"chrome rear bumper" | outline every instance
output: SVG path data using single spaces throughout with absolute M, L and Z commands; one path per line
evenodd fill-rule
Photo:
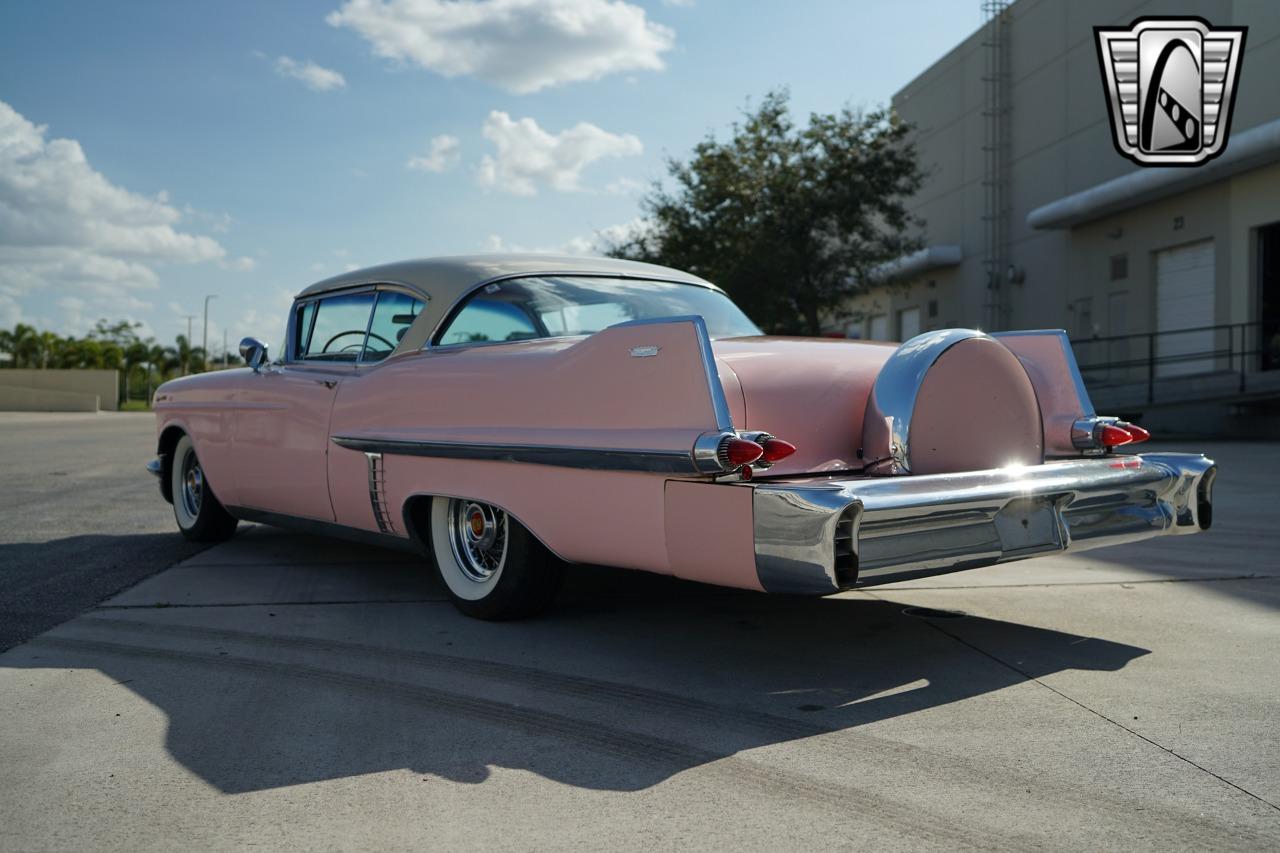
M 1025 467 L 940 475 L 859 478 L 817 477 L 752 482 L 756 564 L 760 583 L 770 592 L 825 594 L 852 587 L 884 583 L 1006 562 L 1059 551 L 1076 551 L 1139 540 L 1159 535 L 1195 533 L 1210 527 L 1215 462 L 1197 454 L 1155 453 L 1065 461 Z

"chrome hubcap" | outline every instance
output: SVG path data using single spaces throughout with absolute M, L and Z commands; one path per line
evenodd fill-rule
M 203 472 L 194 452 L 188 452 L 182 461 L 182 481 L 181 500 L 186 511 L 193 519 L 199 515 L 203 492 Z
M 476 582 L 483 582 L 491 578 L 502 566 L 505 554 L 507 535 L 507 515 L 504 511 L 478 502 L 454 499 L 449 502 L 449 534 L 452 551 L 459 567 L 468 578 Z

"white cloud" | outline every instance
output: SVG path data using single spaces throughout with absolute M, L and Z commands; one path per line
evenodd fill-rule
M 622 0 L 348 0 L 342 7 L 325 18 L 331 26 L 352 28 L 369 42 L 377 55 L 398 61 L 411 62 L 447 77 L 473 76 L 520 95 L 570 82 L 598 79 L 614 72 L 663 69 L 661 54 L 673 48 L 675 35 L 672 29 L 648 20 L 644 9 Z
M 430 140 L 428 152 L 425 156 L 412 157 L 406 165 L 411 169 L 439 173 L 451 168 L 460 160 L 460 141 L 452 135 L 445 134 L 434 137 Z
M 80 145 L 71 139 L 46 139 L 46 127 L 34 125 L 7 104 L 0 100 L 0 316 L 7 321 L 24 317 L 20 300 L 34 291 L 57 287 L 61 297 L 81 299 L 106 311 L 145 306 L 132 292 L 160 286 L 153 263 L 223 261 L 227 251 L 214 239 L 181 231 L 174 227 L 183 217 L 163 193 L 150 198 L 114 185 L 90 166 Z
M 539 183 L 562 192 L 580 191 L 580 173 L 584 167 L 602 158 L 639 155 L 644 151 L 641 141 L 632 134 L 615 135 L 585 121 L 554 135 L 540 128 L 531 117 L 513 121 L 507 113 L 493 110 L 483 126 L 483 135 L 497 147 L 496 156 L 484 156 L 478 174 L 479 185 L 518 195 L 536 195 Z
M 221 268 L 227 270 L 241 272 L 245 272 L 252 271 L 256 266 L 256 260 L 248 256 L 241 256 L 236 258 L 223 260 L 219 262 Z
M 644 191 L 648 187 L 644 182 L 634 179 L 626 177 L 621 177 L 609 183 L 605 186 L 605 192 L 614 195 L 636 195 Z
M 325 68 L 309 60 L 299 61 L 286 56 L 279 56 L 274 63 L 274 69 L 278 75 L 298 80 L 313 91 L 323 92 L 346 87 L 345 77 L 339 72 Z

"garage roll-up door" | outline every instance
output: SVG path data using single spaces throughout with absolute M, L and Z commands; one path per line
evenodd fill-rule
M 1166 332 L 1212 325 L 1214 321 L 1215 250 L 1213 239 L 1156 252 L 1156 332 Z M 1159 335 L 1156 339 L 1157 375 L 1166 377 L 1210 372 L 1213 368 L 1213 358 L 1193 358 L 1195 354 L 1209 352 L 1213 347 L 1213 332 L 1203 331 Z

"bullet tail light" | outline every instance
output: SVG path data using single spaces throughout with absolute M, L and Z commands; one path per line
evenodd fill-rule
M 726 436 L 720 444 L 717 455 L 722 466 L 727 470 L 734 470 L 759 460 L 764 452 L 764 447 L 752 440 L 736 436 Z
M 1134 424 L 1111 417 L 1088 417 L 1076 421 L 1072 429 L 1072 442 L 1076 448 L 1085 452 L 1106 452 L 1116 447 L 1148 441 L 1151 436 L 1148 431 Z

